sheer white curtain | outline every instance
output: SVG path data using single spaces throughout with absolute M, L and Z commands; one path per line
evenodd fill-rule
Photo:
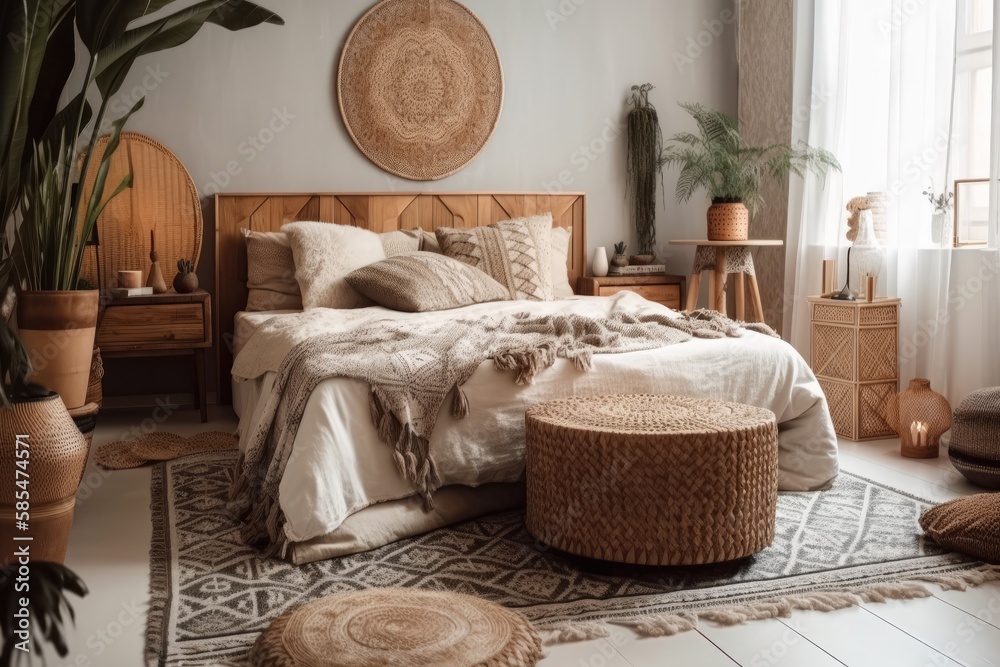
M 809 354 L 809 312 L 805 297 L 819 293 L 822 259 L 838 259 L 841 285 L 846 278 L 846 201 L 876 191 L 889 193 L 887 252 L 878 294 L 901 297 L 900 376 L 904 385 L 912 377 L 926 377 L 954 403 L 978 387 L 1000 384 L 997 314 L 1000 309 L 1000 272 L 995 249 L 942 249 L 931 241 L 932 207 L 922 193 L 929 187 L 938 193 L 952 190 L 951 156 L 957 137 L 953 120 L 955 80 L 957 3 L 965 0 L 927 0 L 918 4 L 903 0 L 797 0 L 793 139 L 832 150 L 842 162 L 843 173 L 828 177 L 824 183 L 813 177 L 794 185 L 790 196 L 786 292 L 794 295 L 784 334 L 805 355 Z M 995 248 L 996 208 L 991 220 Z M 998 136 L 993 132 L 995 166 Z

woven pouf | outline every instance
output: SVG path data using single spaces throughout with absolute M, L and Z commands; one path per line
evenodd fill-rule
M 949 456 L 954 467 L 974 484 L 991 489 L 1000 489 L 1000 386 L 975 391 L 964 400 L 954 412 L 951 439 L 949 445 Z
M 748 556 L 770 545 L 775 535 L 778 462 L 778 432 L 774 413 L 750 406 L 677 396 L 628 395 L 568 398 L 535 406 L 526 411 L 527 455 L 527 529 L 541 543 L 581 556 L 624 563 L 651 565 L 689 565 L 728 561 Z
M 518 613 L 478 598 L 461 594 L 403 589 L 377 589 L 337 594 L 306 604 L 279 617 L 259 637 L 252 648 L 250 660 L 251 667 L 366 667 L 370 666 L 515 667 L 534 665 L 541 658 L 541 641 L 531 624 Z

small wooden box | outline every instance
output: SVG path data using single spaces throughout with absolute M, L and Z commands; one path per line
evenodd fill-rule
M 899 299 L 877 299 L 871 303 L 860 301 L 839 301 L 818 297 L 810 297 L 811 329 L 811 366 L 825 392 L 837 434 L 847 439 L 859 441 L 893 437 L 897 434 L 886 423 L 886 406 L 888 399 L 898 391 L 898 341 Z
M 631 291 L 648 300 L 659 303 L 675 310 L 681 310 L 683 306 L 683 299 L 685 278 L 681 276 L 658 274 L 659 275 L 638 276 L 583 277 L 579 279 L 578 294 L 592 296 L 611 296 L 622 291 Z

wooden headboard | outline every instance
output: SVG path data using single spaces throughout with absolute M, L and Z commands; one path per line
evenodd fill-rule
M 234 318 L 247 302 L 247 257 L 241 228 L 259 231 L 278 231 L 284 224 L 294 221 L 313 221 L 339 223 L 365 228 L 380 233 L 402 229 L 452 227 L 467 228 L 485 226 L 507 219 L 552 212 L 555 225 L 572 229 L 572 246 L 568 263 L 569 283 L 575 287 L 586 270 L 586 215 L 585 196 L 581 193 L 554 194 L 542 193 L 474 193 L 404 193 L 296 194 L 274 193 L 216 195 L 216 289 L 215 300 L 217 353 L 219 403 L 227 405 L 231 400 L 231 378 Z

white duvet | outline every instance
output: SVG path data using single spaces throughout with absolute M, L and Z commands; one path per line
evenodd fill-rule
M 636 393 L 677 394 L 739 402 L 766 408 L 776 413 L 780 429 L 779 488 L 788 491 L 814 490 L 826 486 L 838 473 L 837 442 L 823 392 L 806 362 L 787 342 L 747 331 L 742 338 L 691 341 L 643 352 L 594 355 L 592 371 L 578 372 L 571 361 L 560 359 L 529 386 L 516 386 L 511 373 L 497 372 L 490 361 L 484 362 L 464 387 L 472 411 L 464 420 L 453 419 L 446 401 L 431 440 L 431 450 L 444 485 L 459 484 L 474 487 L 493 482 L 516 482 L 524 469 L 524 411 L 530 405 L 564 396 Z M 414 490 L 396 471 L 389 448 L 380 442 L 370 417 L 368 387 L 360 381 L 338 378 L 321 382 L 308 401 L 279 490 L 279 501 L 286 520 L 285 531 L 290 542 L 302 542 L 333 533 L 350 515 L 377 503 L 415 496 Z M 443 318 L 465 319 L 529 311 L 534 314 L 573 313 L 600 317 L 608 312 L 610 298 L 577 297 L 553 302 L 508 302 L 484 304 L 438 313 L 406 314 L 375 307 L 351 312 L 348 327 L 380 318 L 432 319 Z M 271 353 L 265 363 L 242 364 L 238 353 L 234 371 L 242 442 L 256 427 L 278 365 L 294 344 L 318 332 L 305 330 L 293 340 L 279 335 L 266 342 Z M 670 312 L 666 308 L 629 293 L 624 297 L 643 302 L 643 307 Z M 252 336 L 269 336 L 268 325 L 262 324 Z

